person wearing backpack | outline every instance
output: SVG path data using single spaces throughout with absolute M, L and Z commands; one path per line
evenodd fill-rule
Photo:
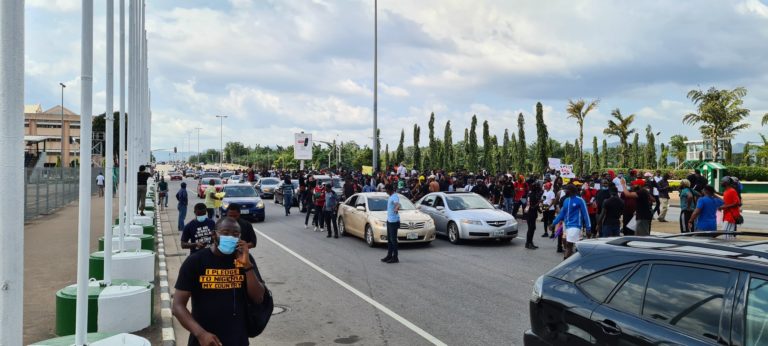
M 336 219 L 335 215 L 336 207 L 338 203 L 338 196 L 332 189 L 331 183 L 325 184 L 325 191 L 324 195 L 325 201 L 323 208 L 323 213 L 325 221 L 327 232 L 327 237 L 329 238 L 332 236 L 331 231 L 331 226 L 333 226 L 333 237 L 338 239 L 338 228 Z

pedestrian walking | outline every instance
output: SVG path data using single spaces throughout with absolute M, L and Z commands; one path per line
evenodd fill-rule
M 510 214 L 512 214 L 514 202 L 514 187 L 511 179 L 507 177 L 503 177 L 501 182 L 502 186 L 502 192 L 504 211 Z M 546 233 L 546 224 L 545 226 L 545 235 Z
M 206 248 L 212 244 L 212 236 L 215 228 L 215 224 L 213 220 L 206 215 L 206 205 L 202 203 L 197 203 L 194 208 L 195 219 L 191 220 L 188 224 L 184 226 L 181 237 L 181 247 L 184 249 L 190 249 L 190 255 L 204 248 Z
M 182 181 L 180 189 L 175 196 L 177 200 L 178 219 L 177 230 L 182 231 L 184 227 L 187 210 L 188 202 L 188 193 L 186 189 L 186 183 Z
M 680 200 L 680 207 L 681 211 L 679 220 L 681 233 L 693 232 L 693 228 L 688 226 L 696 205 L 697 192 L 691 188 L 691 182 L 687 179 L 682 179 L 680 183 L 681 189 L 679 196 Z
M 146 172 L 146 166 L 140 164 L 139 168 L 139 172 L 137 174 L 137 207 L 140 212 L 140 216 L 145 216 L 144 212 L 145 206 L 145 201 L 147 193 L 147 180 L 153 176 L 150 173 Z
M 159 205 L 159 209 L 167 208 L 168 206 L 168 184 L 164 179 L 164 177 L 161 177 L 159 182 L 158 185 Z
M 689 229 L 694 229 L 694 223 L 696 231 L 717 231 L 717 210 L 724 204 L 723 200 L 716 196 L 714 189 L 712 186 L 707 185 L 702 188 L 702 195 L 697 201 L 695 210 L 694 210 L 688 223 Z
M 598 217 L 598 227 L 600 237 L 615 237 L 620 236 L 621 226 L 620 218 L 622 217 L 624 208 L 624 202 L 619 196 L 618 189 L 611 184 L 608 189 L 609 197 L 603 201 L 600 213 Z
M 248 320 L 248 303 L 259 305 L 270 297 L 255 265 L 255 260 L 249 255 L 247 243 L 240 239 L 241 231 L 237 221 L 226 216 L 219 222 L 213 235 L 213 246 L 189 256 L 181 266 L 176 284 L 172 307 L 172 312 L 184 328 L 190 332 L 188 344 L 209 346 L 236 345 L 249 345 Z M 188 310 L 187 303 L 192 299 L 192 311 Z
M 589 215 L 591 228 L 587 230 L 587 238 L 597 238 L 597 230 L 596 228 L 597 224 L 596 220 L 597 214 L 597 201 L 596 199 L 598 191 L 589 185 L 591 184 L 586 180 L 582 186 L 582 197 L 587 204 L 588 213 Z
M 246 242 L 249 248 L 254 248 L 257 243 L 257 239 L 254 228 L 251 223 L 242 219 L 241 214 L 241 205 L 237 203 L 230 203 L 227 208 L 226 216 L 232 218 L 237 221 L 240 227 L 241 231 L 241 239 Z
M 542 205 L 543 213 L 542 220 L 544 228 L 544 232 L 541 237 L 547 237 L 549 236 L 547 232 L 555 216 L 556 206 L 556 197 L 553 188 L 553 184 L 550 182 L 546 182 L 544 185 L 544 191 L 542 197 Z
M 528 192 L 529 187 L 523 175 L 519 175 L 516 182 L 514 184 L 514 188 L 515 192 L 514 197 L 514 206 L 512 214 L 516 219 L 518 216 L 518 211 L 522 207 L 523 210 L 525 210 L 526 200 L 526 196 Z
M 333 237 L 338 239 L 338 228 L 336 218 L 336 208 L 338 204 L 338 198 L 337 194 L 333 191 L 331 183 L 327 183 L 325 186 L 323 210 L 323 217 L 325 221 L 325 225 L 327 232 L 327 236 L 329 239 L 332 235 L 331 230 L 332 225 L 333 227 Z
M 105 178 L 102 172 L 99 172 L 96 178 L 96 182 L 98 187 L 98 196 L 103 198 L 104 194 L 105 182 Z
M 314 214 L 312 223 L 314 226 L 314 232 L 324 232 L 324 221 L 323 208 L 325 204 L 325 189 L 323 185 L 318 182 L 315 186 L 312 192 L 312 196 L 314 209 Z
M 534 233 L 536 229 L 536 223 L 538 216 L 539 206 L 543 192 L 540 185 L 537 183 L 533 183 L 531 187 L 530 191 L 528 195 L 528 202 L 530 206 L 526 214 L 527 226 L 526 242 L 525 247 L 527 249 L 537 249 L 538 247 L 533 243 L 533 239 Z
M 313 176 L 309 175 L 306 182 L 306 190 L 304 194 L 304 204 L 306 208 L 305 223 L 305 229 L 308 228 L 308 224 L 310 216 L 315 209 L 313 201 L 313 197 L 312 197 L 316 182 Z M 314 218 L 313 220 L 313 226 L 314 224 Z
M 667 222 L 666 217 L 669 207 L 669 189 L 670 191 L 669 182 L 670 174 L 665 172 L 657 183 L 658 194 L 660 206 L 660 212 L 658 218 L 658 222 Z
M 626 202 L 631 200 L 635 202 L 635 211 L 634 215 L 635 223 L 634 235 L 641 236 L 649 236 L 651 231 L 651 225 L 653 218 L 653 211 L 654 199 L 649 188 L 652 188 L 652 180 L 645 180 L 640 179 L 633 181 L 631 189 L 625 187 L 624 196 Z
M 382 262 L 389 263 L 399 263 L 398 252 L 398 240 L 397 236 L 400 225 L 400 220 L 399 211 L 401 206 L 399 198 L 395 191 L 394 185 L 388 184 L 386 187 L 386 192 L 389 196 L 387 203 L 387 221 L 386 225 L 387 229 L 387 233 L 388 249 L 387 256 L 381 259 Z
M 743 223 L 743 218 L 741 215 L 740 210 L 741 202 L 735 185 L 731 177 L 724 177 L 721 181 L 721 185 L 724 189 L 723 196 L 723 205 L 718 208 L 723 212 L 723 232 L 737 232 L 737 225 Z
M 290 209 L 292 208 L 293 200 L 294 188 L 292 184 L 290 176 L 286 174 L 282 185 L 283 197 L 283 205 L 285 209 L 285 216 L 290 215 Z
M 590 229 L 590 222 L 586 204 L 584 200 L 578 196 L 577 189 L 575 186 L 569 184 L 566 188 L 566 196 L 563 202 L 562 208 L 553 222 L 553 226 L 550 226 L 550 231 L 554 232 L 554 226 L 563 221 L 563 226 L 565 237 L 565 242 L 564 246 L 565 250 L 564 259 L 569 258 L 574 252 L 575 243 L 580 240 L 582 229 Z

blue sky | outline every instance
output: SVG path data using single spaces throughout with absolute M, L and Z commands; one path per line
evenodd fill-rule
M 379 119 L 383 142 L 396 147 L 401 128 L 406 128 L 406 143 L 411 144 L 413 122 L 422 126 L 422 143 L 426 143 L 428 114 L 436 112 L 436 132 L 440 137 L 446 120 L 451 120 L 455 140 L 459 140 L 473 113 L 490 122 L 492 133 L 501 136 L 506 128 L 516 132 L 518 112 L 525 113 L 527 138 L 534 137 L 534 104 L 542 101 L 550 134 L 559 141 L 574 140 L 579 133 L 563 112 L 569 98 L 601 99 L 600 108 L 586 119 L 585 138 L 602 137 L 602 131 L 614 107 L 626 114 L 637 114 L 636 128 L 651 124 L 665 142 L 674 133 L 699 138 L 697 128 L 681 125 L 682 116 L 694 109 L 684 95 L 693 88 L 745 86 L 749 91 L 744 105 L 752 111 L 750 129 L 738 135 L 736 142 L 756 141 L 768 128 L 759 126 L 760 117 L 768 111 L 768 35 L 768 6 L 764 0 L 593 1 L 383 0 L 379 2 Z M 290 145 L 294 131 L 312 132 L 318 138 L 370 143 L 373 102 L 373 1 L 289 0 L 147 1 L 150 77 L 153 99 L 152 148 L 187 147 L 190 132 L 193 152 L 197 146 L 197 127 L 201 127 L 200 148 L 216 148 L 219 144 L 219 113 L 230 116 L 224 122 L 224 140 L 263 145 Z M 79 113 L 80 0 L 27 0 L 27 15 L 25 103 L 41 103 L 45 109 L 59 103 L 59 81 L 68 83 L 65 105 Z M 105 2 L 96 0 L 95 38 L 94 111 L 101 114 L 105 101 Z

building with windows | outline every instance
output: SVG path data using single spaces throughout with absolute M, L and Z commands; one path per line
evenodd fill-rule
M 713 139 L 703 139 L 687 141 L 685 142 L 687 150 L 686 155 L 686 161 L 711 161 L 724 162 L 726 151 L 730 142 L 731 138 L 718 138 L 719 145 L 718 157 L 713 161 Z
M 26 105 L 24 113 L 25 138 L 26 145 L 25 150 L 25 161 L 35 161 L 44 152 L 46 166 L 54 166 L 59 160 L 63 166 L 67 166 L 76 159 L 79 150 L 80 126 L 80 116 L 66 108 L 56 106 L 44 111 L 40 104 Z M 65 140 L 62 142 L 62 133 Z

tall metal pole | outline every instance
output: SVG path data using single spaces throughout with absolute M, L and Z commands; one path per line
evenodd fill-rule
M 0 345 L 21 345 L 23 338 L 23 290 L 24 228 L 23 224 L 24 202 L 24 185 L 19 183 L 24 181 L 23 141 L 24 131 L 23 121 L 24 83 L 24 0 L 2 0 L 0 4 L 0 167 L 2 167 L 4 180 L 15 182 L 4 187 L 6 197 L 0 198 L 0 241 Z
M 119 251 L 124 251 L 124 238 L 126 230 L 126 193 L 127 189 L 126 168 L 127 163 L 126 158 L 126 144 L 127 135 L 126 131 L 127 127 L 127 123 L 125 109 L 125 70 L 126 66 L 125 43 L 125 0 L 120 0 L 119 5 L 119 32 L 120 36 L 119 41 L 120 68 L 119 75 L 119 108 L 120 113 L 119 124 L 119 154 L 118 158 L 119 166 L 118 180 L 119 196 L 119 204 L 118 208 L 120 229 L 119 234 Z
M 114 27 L 113 23 L 114 11 L 114 0 L 107 0 L 106 31 L 107 38 L 106 67 L 106 109 L 105 113 L 106 125 L 106 150 L 105 188 L 104 235 L 104 273 L 103 280 L 105 284 L 111 285 L 112 233 L 113 179 L 114 164 L 113 139 L 114 116 L 113 107 L 113 79 Z
M 378 36 L 377 21 L 377 0 L 374 0 L 374 88 L 374 93 L 373 114 L 374 112 L 373 121 L 373 142 L 372 146 L 373 150 L 373 159 L 372 168 L 375 173 L 378 169 L 378 155 L 379 151 L 378 144 L 377 113 L 377 65 L 378 51 L 377 40 Z
M 64 129 L 64 90 L 66 87 L 66 85 L 60 82 L 61 90 L 61 107 L 60 111 L 61 119 L 61 139 L 60 146 L 61 176 L 63 180 L 64 174 L 63 166 L 65 168 L 64 147 L 64 142 L 65 138 Z
M 199 163 L 200 161 L 200 130 L 203 128 L 198 127 L 194 129 L 198 130 L 197 131 L 197 157 L 196 162 Z
M 227 116 L 218 115 L 215 117 L 220 118 L 221 122 L 220 127 L 220 146 L 221 150 L 220 157 L 220 161 L 219 170 L 223 172 L 223 154 L 224 156 L 223 148 L 224 150 L 223 143 L 223 119 L 229 117 Z
M 88 295 L 88 262 L 90 246 L 91 194 L 91 165 L 92 119 L 92 81 L 93 59 L 93 0 L 82 0 L 82 32 L 81 55 L 81 113 L 80 160 L 86 159 L 86 163 L 81 162 L 79 176 L 79 201 L 77 265 L 77 296 L 75 338 L 75 345 L 87 345 Z M 111 241 L 109 238 L 104 241 Z

